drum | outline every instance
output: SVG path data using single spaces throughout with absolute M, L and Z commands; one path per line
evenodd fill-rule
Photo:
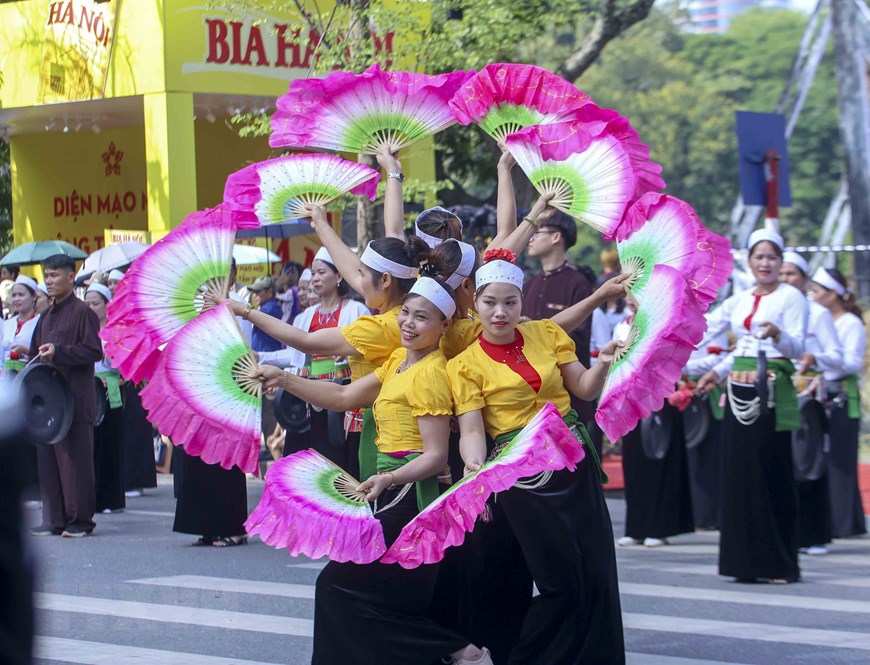
M 661 461 L 668 454 L 673 426 L 673 413 L 674 409 L 666 407 L 641 421 L 641 436 L 644 453 L 649 459 Z
M 310 423 L 308 418 L 307 405 L 304 401 L 292 394 L 282 389 L 278 389 L 275 394 L 273 402 L 274 413 L 277 421 L 288 433 L 303 434 L 310 432 Z
M 101 379 L 95 377 L 95 413 L 94 426 L 96 427 L 100 426 L 104 419 L 107 411 L 109 407 L 107 390 Z
M 74 415 L 74 397 L 68 384 L 61 374 L 53 367 L 43 364 L 31 364 L 17 374 L 14 383 L 22 390 L 26 422 L 25 436 L 32 443 L 38 445 L 53 445 L 62 440 L 70 429 Z
M 709 403 L 709 398 L 706 394 L 694 397 L 689 405 L 681 414 L 683 419 L 686 445 L 687 449 L 694 449 L 705 439 L 709 431 L 712 421 L 712 414 Z
M 823 477 L 827 470 L 826 445 L 827 421 L 825 411 L 821 403 L 809 396 L 805 396 L 798 399 L 800 411 L 800 429 L 792 433 L 792 452 L 795 481 L 814 481 Z

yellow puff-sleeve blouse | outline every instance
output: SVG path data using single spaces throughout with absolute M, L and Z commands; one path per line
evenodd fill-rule
M 400 373 L 397 371 L 406 358 L 407 349 L 399 348 L 394 351 L 385 364 L 375 370 L 375 375 L 382 385 L 379 395 L 373 406 L 373 414 L 377 432 L 376 444 L 380 452 L 423 451 L 423 444 L 416 418 L 422 416 L 452 415 L 453 403 L 446 367 L 447 362 L 441 350 L 436 350 Z
M 479 320 L 468 318 L 453 321 L 441 341 L 440 347 L 445 356 L 448 360 L 452 359 L 469 347 L 477 338 L 482 333 L 482 327 Z
M 371 373 L 384 364 L 395 350 L 401 346 L 401 338 L 397 318 L 400 307 L 396 307 L 382 314 L 362 316 L 352 323 L 341 328 L 342 334 L 347 342 L 357 351 L 358 355 L 348 357 L 352 380 L 357 380 Z
M 493 438 L 526 425 L 548 401 L 553 403 L 564 417 L 570 410 L 570 397 L 563 384 L 560 366 L 577 361 L 574 343 L 563 329 L 548 319 L 519 324 L 518 328 L 524 339 L 523 355 L 541 377 L 541 387 L 537 392 L 518 374 L 506 365 L 489 357 L 481 347 L 479 339 L 448 363 L 448 373 L 453 393 L 455 413 L 459 415 L 481 409 L 487 433 Z

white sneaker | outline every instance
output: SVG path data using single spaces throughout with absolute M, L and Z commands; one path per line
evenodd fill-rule
M 494 665 L 488 649 L 482 647 L 482 654 L 478 660 L 470 660 L 462 658 L 452 660 L 452 665 Z
M 663 546 L 668 544 L 668 541 L 665 539 L 651 538 L 649 537 L 644 539 L 643 544 L 646 548 L 651 548 Z
M 826 546 L 822 545 L 815 546 L 811 546 L 806 549 L 806 553 L 809 555 L 824 555 L 828 554 L 828 550 Z
M 640 545 L 643 541 L 627 536 L 625 536 L 620 538 L 616 541 L 618 546 L 625 546 Z
M 130 498 L 141 497 L 145 494 L 143 489 L 135 489 L 131 490 L 125 492 L 125 497 Z

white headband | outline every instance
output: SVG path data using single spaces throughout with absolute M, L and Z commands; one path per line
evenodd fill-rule
M 461 253 L 461 258 L 460 263 L 456 270 L 445 280 L 448 286 L 455 289 L 470 275 L 473 270 L 476 259 L 476 250 L 470 244 L 453 239 L 446 242 L 454 242 L 459 245 Z
M 486 285 L 492 283 L 504 283 L 511 284 L 522 290 L 524 277 L 522 270 L 517 265 L 501 259 L 497 259 L 484 264 L 476 271 L 476 288 L 477 290 Z
M 308 281 L 310 282 L 312 277 L 312 273 L 310 269 L 309 268 L 305 268 L 299 278 L 299 282 Z
M 799 253 L 788 251 L 783 253 L 783 263 L 789 263 L 798 267 L 803 272 L 804 276 L 809 274 L 809 267 L 807 262 Z
M 444 314 L 446 318 L 451 319 L 456 310 L 456 305 L 454 300 L 442 286 L 438 282 L 431 278 L 424 276 L 417 280 L 412 288 L 410 289 L 409 294 L 417 294 L 427 299 L 439 309 Z
M 30 288 L 34 292 L 37 290 L 38 286 L 37 282 L 32 278 L 23 274 L 19 274 L 15 281 L 15 284 L 21 284 L 26 286 Z
M 819 267 L 813 276 L 812 281 L 822 286 L 827 289 L 835 291 L 840 297 L 846 295 L 847 289 L 829 273 L 824 267 Z
M 416 278 L 418 275 L 418 267 L 413 267 L 400 264 L 380 255 L 372 246 L 370 241 L 360 258 L 362 263 L 371 269 L 381 273 L 386 273 L 397 279 L 405 279 Z
M 761 241 L 767 241 L 777 246 L 780 250 L 784 250 L 784 241 L 781 235 L 775 232 L 765 228 L 766 229 L 759 229 L 751 233 L 746 247 L 750 250 Z
M 119 281 L 125 277 L 125 273 L 116 269 L 114 269 L 109 272 L 108 279 L 111 280 L 117 280 Z
M 36 287 L 46 295 L 48 295 L 47 288 L 45 282 L 39 282 L 38 286 Z
M 106 300 L 108 302 L 112 300 L 112 293 L 108 287 L 100 283 L 92 283 L 88 288 L 86 293 L 94 292 L 98 293 L 103 296 Z
M 314 260 L 320 260 L 329 264 L 335 268 L 335 263 L 332 259 L 330 255 L 325 247 L 321 247 L 315 255 Z
M 416 235 L 426 242 L 429 247 L 433 249 L 445 241 L 440 238 L 435 237 L 424 232 L 420 229 L 418 224 L 421 219 L 428 214 L 436 211 L 445 213 L 455 218 L 459 222 L 460 232 L 463 229 L 461 219 L 456 215 L 443 207 L 435 206 L 435 207 L 427 209 L 420 213 L 415 221 L 415 229 Z

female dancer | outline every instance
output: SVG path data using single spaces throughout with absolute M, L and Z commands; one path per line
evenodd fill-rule
M 306 332 L 347 326 L 371 311 L 362 304 L 347 297 L 348 287 L 338 272 L 331 257 L 325 248 L 319 249 L 312 263 L 312 286 L 320 298 L 320 303 L 305 310 L 293 322 L 294 326 Z M 296 446 L 296 450 L 313 447 L 356 477 L 359 473 L 359 434 L 345 438 L 344 414 L 317 409 L 309 409 L 310 434 Z M 305 376 L 313 380 L 342 382 L 351 376 L 346 357 L 315 354 L 306 357 L 295 349 L 284 349 L 279 351 L 259 353 L 259 362 L 284 367 L 295 364 Z M 286 455 L 294 450 L 287 450 Z
M 792 466 L 791 433 L 799 427 L 797 400 L 791 377 L 795 370 L 791 360 L 800 358 L 803 352 L 808 313 L 806 298 L 794 287 L 778 282 L 784 243 L 780 235 L 766 229 L 754 231 L 749 240 L 749 266 L 756 281 L 755 287 L 732 296 L 723 303 L 709 323 L 708 334 L 717 334 L 730 329 L 738 339 L 734 351 L 701 377 L 697 385 L 698 392 L 707 392 L 727 376 L 728 406 L 723 427 L 723 513 L 720 542 L 719 573 L 743 581 L 767 580 L 773 583 L 783 584 L 799 580 L 797 498 Z M 771 384 L 770 375 L 776 376 L 769 394 L 774 400 L 774 408 L 768 409 L 767 397 L 758 392 Z M 767 373 L 759 377 L 759 359 L 766 359 Z
M 37 293 L 38 289 L 36 281 L 26 275 L 18 275 L 11 291 L 11 297 L 12 309 L 15 315 L 2 323 L 0 331 L 0 355 L 3 361 L 3 370 L 7 372 L 16 372 L 24 368 L 30 348 L 30 343 L 39 315 L 36 310 Z
M 860 420 L 860 395 L 857 378 L 861 375 L 866 347 L 866 335 L 860 310 L 842 274 L 834 268 L 820 268 L 813 276 L 811 290 L 815 301 L 831 310 L 843 354 L 842 364 L 838 367 L 827 370 L 824 375 L 828 385 L 829 429 L 831 444 L 828 467 L 833 537 L 848 537 L 866 533 L 864 513 L 857 477 L 858 439 Z
M 309 402 L 331 409 L 340 410 L 373 403 L 377 432 L 377 471 L 359 486 L 375 504 L 375 516 L 382 523 L 387 544 L 394 542 L 402 527 L 437 495 L 437 473 L 444 468 L 447 457 L 448 423 L 452 405 L 445 358 L 439 349 L 440 338 L 449 327 L 455 307 L 449 288 L 433 279 L 424 277 L 416 281 L 397 313 L 402 345 L 391 354 L 383 366 L 348 386 L 305 380 L 272 367 L 261 366 L 260 374 L 267 388 L 282 387 Z M 477 648 L 466 639 L 427 618 L 438 566 L 424 566 L 411 570 L 376 562 L 365 565 L 329 562 L 318 577 L 315 600 L 314 651 L 312 663 L 325 665 L 380 662 L 413 665 L 431 662 L 449 656 L 454 664 L 493 664 L 486 650 Z
M 124 512 L 125 504 L 124 475 L 123 406 L 121 394 L 121 377 L 105 358 L 95 364 L 95 378 L 103 384 L 106 392 L 106 400 L 105 415 L 100 423 L 95 423 L 94 432 L 94 462 L 96 497 L 96 511 L 106 513 Z M 112 291 L 102 283 L 94 282 L 87 289 L 85 301 L 99 318 L 100 328 L 104 327 L 107 321 L 106 305 L 112 300 Z
M 612 341 L 601 352 L 597 366 L 587 371 L 577 360 L 572 341 L 562 329 L 549 320 L 520 323 L 523 275 L 508 252 L 498 251 L 512 261 L 493 259 L 476 271 L 476 306 L 483 332 L 473 344 L 447 364 L 461 431 L 460 447 L 467 469 L 476 471 L 487 458 L 487 434 L 499 445 L 509 441 L 548 402 L 554 403 L 585 446 L 588 456 L 575 472 L 557 471 L 542 485 L 499 493 L 497 503 L 506 515 L 541 595 L 533 599 L 523 622 L 519 640 L 510 655 L 509 663 L 624 663 L 625 657 L 612 528 L 600 484 L 599 469 L 589 437 L 571 409 L 566 387 L 585 400 L 596 398 L 620 342 Z M 502 613 L 512 613 L 512 601 L 506 597 L 503 604 L 486 607 L 491 622 L 500 622 Z
M 798 464 L 795 477 L 798 496 L 799 526 L 799 551 L 814 555 L 822 555 L 828 552 L 826 545 L 831 541 L 831 512 L 828 485 L 827 470 L 812 479 L 801 477 Z M 798 375 L 803 377 L 838 368 L 842 365 L 842 352 L 832 316 L 828 309 L 809 298 L 808 303 L 809 310 L 805 349 L 798 368 Z M 808 264 L 802 256 L 794 252 L 785 252 L 779 280 L 793 286 L 805 294 L 810 282 Z M 815 396 L 799 396 L 801 405 L 801 418 L 815 407 L 821 413 L 822 407 Z M 819 431 L 819 441 L 807 441 L 805 445 L 816 446 L 818 452 L 822 446 L 822 432 Z

